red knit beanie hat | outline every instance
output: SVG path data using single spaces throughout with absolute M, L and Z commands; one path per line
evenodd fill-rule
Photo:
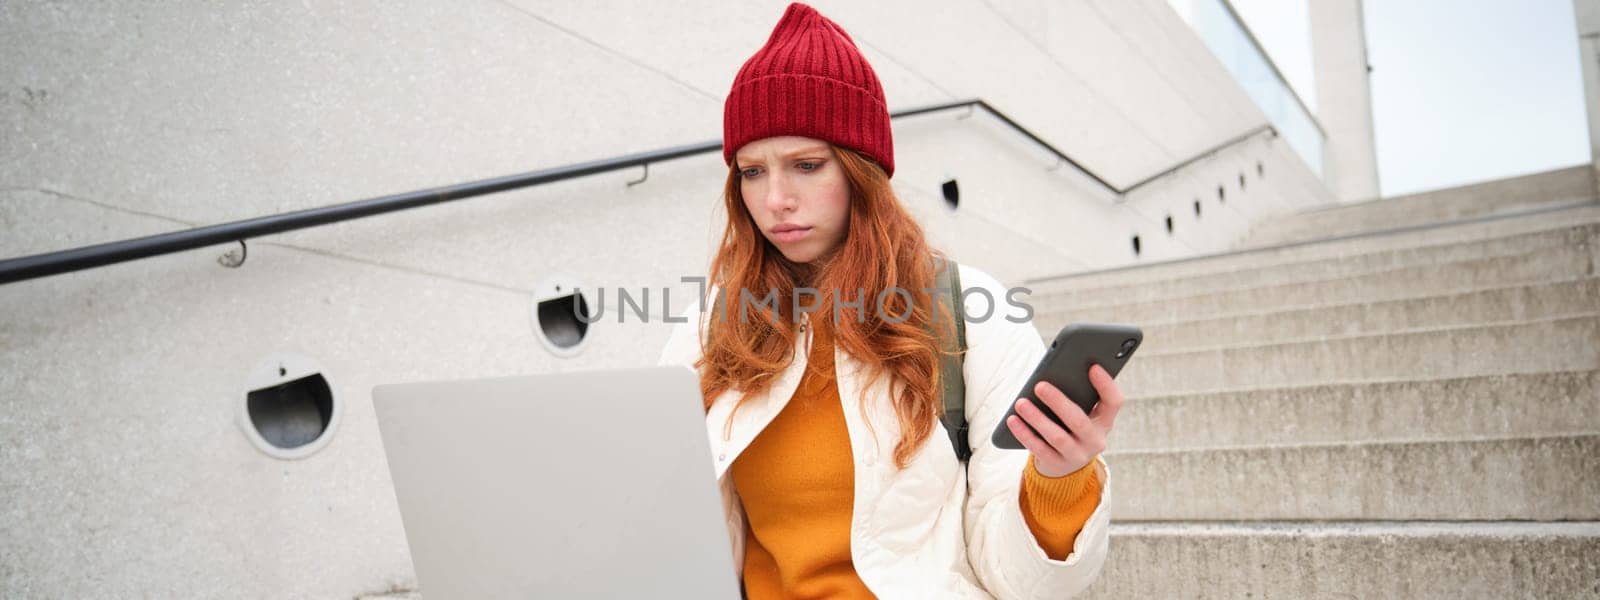
M 856 150 L 878 163 L 891 177 L 894 169 L 892 136 L 884 92 L 875 74 L 848 34 L 838 25 L 809 6 L 798 2 L 790 4 L 763 47 L 746 61 L 735 78 L 725 103 L 723 147 L 724 161 L 731 165 L 735 152 L 746 143 L 769 137 L 792 135 L 819 139 Z

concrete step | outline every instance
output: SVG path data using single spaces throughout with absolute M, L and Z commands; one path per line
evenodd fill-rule
M 1020 296 L 1034 308 L 1036 318 L 1133 323 L 1157 323 L 1248 315 L 1284 310 L 1303 309 L 1463 293 L 1468 291 L 1571 280 L 1595 275 L 1600 259 L 1600 243 L 1586 248 L 1550 248 L 1525 254 L 1404 268 L 1339 279 L 1281 284 L 1140 301 L 1117 298 L 1098 298 L 1071 305 L 1050 297 Z
M 1593 198 L 1578 198 L 1574 197 L 1545 202 L 1533 202 L 1503 207 L 1488 211 L 1459 214 L 1438 219 L 1420 218 L 1405 214 L 1405 209 L 1390 205 L 1387 210 L 1368 206 L 1305 212 L 1258 224 L 1232 247 L 1235 249 L 1259 248 L 1301 243 L 1309 241 L 1355 237 L 1371 233 L 1424 228 L 1441 223 L 1455 223 L 1488 220 L 1502 217 L 1529 214 L 1592 202 Z
M 1352 237 L 1317 240 L 1272 247 L 1241 249 L 1219 254 L 1207 255 L 1086 272 L 1068 273 L 1028 280 L 1023 283 L 1033 289 L 1045 289 L 1055 282 L 1064 282 L 1071 286 L 1093 287 L 1153 281 L 1254 268 L 1264 265 L 1304 262 L 1385 251 L 1457 244 L 1566 228 L 1583 224 L 1600 222 L 1600 202 L 1588 202 L 1561 208 L 1547 208 L 1534 212 L 1499 216 L 1491 218 L 1441 223 L 1389 233 L 1375 232 Z
M 1138 397 L 1126 403 L 1116 419 L 1113 448 L 1118 451 L 1165 450 L 1231 446 L 1555 435 L 1600 431 L 1600 372 L 1588 371 L 1475 376 L 1441 379 L 1314 385 L 1220 393 Z
M 1452 294 L 1311 308 L 1301 308 L 1215 318 L 1186 320 L 1164 323 L 1139 323 L 1147 338 L 1160 341 L 1164 350 L 1177 350 L 1211 346 L 1256 343 L 1274 343 L 1343 335 L 1370 334 L 1409 329 L 1460 326 L 1478 323 L 1541 319 L 1585 313 L 1600 307 L 1600 278 L 1585 278 L 1569 281 L 1477 290 Z M 1053 311 L 1035 315 L 1035 323 L 1041 333 L 1058 331 L 1078 315 Z
M 1114 475 L 1118 498 L 1111 512 L 1113 519 L 1144 520 L 1408 520 L 1485 520 L 1508 519 L 1555 520 L 1600 520 L 1600 431 L 1574 435 L 1395 442 L 1364 442 L 1171 450 L 1109 451 L 1103 455 Z
M 1119 386 L 1130 399 L 1151 395 L 1168 395 L 1406 379 L 1437 379 L 1502 374 L 1591 370 L 1600 368 L 1600 317 L 1592 314 L 1586 316 L 1327 338 L 1318 340 L 1165 352 L 1157 340 L 1148 340 L 1118 376 Z
M 1091 598 L 1261 598 L 1328 599 L 1404 598 L 1411 600 L 1445 600 L 1527 598 L 1600 598 L 1600 524 L 1589 522 L 1555 523 L 1433 523 L 1429 522 L 1363 523 L 1270 522 L 1266 523 L 1112 523 L 1110 557 L 1087 596 Z
M 1055 284 L 1030 288 L 1033 296 L 1070 306 L 1088 303 L 1105 298 L 1121 298 L 1127 301 L 1142 301 L 1237 289 L 1344 278 L 1404 268 L 1516 255 L 1552 248 L 1588 247 L 1600 241 L 1600 224 L 1585 224 L 1571 227 L 1489 239 L 1404 249 L 1389 250 L 1281 264 L 1268 264 L 1226 272 L 1186 275 L 1164 280 L 1094 286 L 1076 282 L 1070 285 Z
M 1490 215 L 1535 207 L 1594 199 L 1595 192 L 1590 165 L 1583 165 L 1548 172 L 1472 185 L 1307 211 L 1259 225 L 1244 240 L 1243 245 L 1266 245 L 1307 238 L 1349 234 L 1383 228 L 1424 224 Z

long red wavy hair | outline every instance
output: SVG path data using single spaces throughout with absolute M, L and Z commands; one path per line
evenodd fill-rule
M 731 165 L 724 189 L 727 224 L 707 278 L 728 308 L 723 318 L 711 319 L 699 361 L 701 389 L 707 410 L 718 395 L 731 389 L 742 392 L 734 412 L 751 396 L 767 390 L 792 360 L 799 330 L 792 299 L 796 287 L 815 287 L 821 297 L 803 293 L 799 302 L 818 309 L 809 316 L 813 327 L 828 327 L 835 345 L 863 364 L 868 376 L 864 390 L 889 375 L 893 407 L 901 433 L 894 452 L 896 466 L 903 469 L 931 435 L 942 408 L 938 341 L 927 329 L 935 310 L 933 299 L 923 290 L 933 287 L 933 258 L 945 254 L 928 246 L 922 229 L 897 199 L 881 166 L 849 148 L 831 146 L 849 186 L 848 229 L 839 246 L 829 255 L 807 264 L 792 263 L 764 238 L 742 200 L 738 164 Z M 738 318 L 741 289 L 757 300 L 777 291 L 776 315 L 763 308 L 749 311 L 745 319 Z M 881 310 L 876 302 L 882 289 L 904 289 L 910 296 L 909 316 L 896 323 L 908 311 L 907 296 L 899 293 L 885 293 Z M 840 305 L 838 322 L 833 319 L 836 301 L 861 301 L 861 308 Z M 861 398 L 863 419 L 872 427 L 865 410 L 868 402 L 882 399 Z M 953 319 L 939 318 L 939 327 L 953 327 Z M 700 319 L 710 319 L 711 311 L 701 311 Z

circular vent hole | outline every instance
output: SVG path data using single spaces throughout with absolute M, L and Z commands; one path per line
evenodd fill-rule
M 333 417 L 333 398 L 326 380 L 318 373 L 279 385 L 247 393 L 247 410 L 252 424 L 263 440 L 277 448 L 288 450 L 303 447 L 317 440 L 325 433 Z
M 588 321 L 592 319 L 586 298 L 581 293 L 570 293 L 563 296 L 540 301 L 537 307 L 541 332 L 550 343 L 561 348 L 573 348 L 583 341 L 588 331 Z
M 311 358 L 297 353 L 276 353 L 258 363 L 247 380 L 238 416 L 239 426 L 253 445 L 262 452 L 279 459 L 296 459 L 311 455 L 326 445 L 336 431 L 341 418 L 342 408 L 333 392 L 336 388 L 324 370 Z
M 593 289 L 570 277 L 558 275 L 535 287 L 530 311 L 535 333 L 547 349 L 558 356 L 572 356 L 588 344 L 584 343 L 592 337 L 592 326 L 603 316 L 603 312 L 593 299 L 593 292 L 585 292 Z M 603 289 L 600 293 L 600 302 L 604 297 Z

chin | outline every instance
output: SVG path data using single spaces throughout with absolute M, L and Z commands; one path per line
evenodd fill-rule
M 808 263 L 819 258 L 814 252 L 801 250 L 803 251 L 797 251 L 781 252 L 788 260 L 794 263 Z
M 803 247 L 784 247 L 773 242 L 772 245 L 784 258 L 793 263 L 808 263 L 815 260 L 819 257 L 819 253 L 809 246 Z

